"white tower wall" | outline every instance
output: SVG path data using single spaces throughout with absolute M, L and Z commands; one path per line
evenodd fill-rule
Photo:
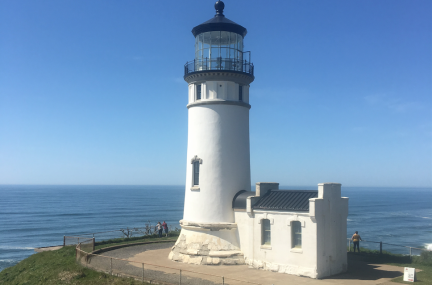
M 249 190 L 251 185 L 250 174 L 249 122 L 249 107 L 242 105 L 231 105 L 224 101 L 206 100 L 209 104 L 189 105 L 187 165 L 184 214 L 184 220 L 202 223 L 217 223 L 221 222 L 234 223 L 234 217 L 232 207 L 232 199 L 239 190 Z M 193 166 L 192 161 L 195 157 L 201 159 L 199 179 L 199 186 L 193 187 Z M 222 89 L 224 97 L 235 97 Z

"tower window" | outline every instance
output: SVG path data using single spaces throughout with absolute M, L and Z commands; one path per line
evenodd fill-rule
M 292 248 L 302 248 L 301 235 L 302 235 L 301 230 L 301 222 L 299 221 L 294 221 L 293 220 L 291 230 L 292 228 Z
M 193 164 L 193 186 L 195 186 L 199 185 L 199 161 L 195 161 Z
M 196 85 L 196 92 L 197 92 L 196 96 L 196 100 L 201 100 L 201 84 L 197 84 L 199 85 Z
M 263 219 L 261 223 L 262 231 L 262 235 L 261 244 L 264 245 L 271 245 L 271 231 L 270 220 L 268 219 Z
M 202 159 L 198 158 L 196 155 L 191 159 L 192 169 L 192 186 L 191 190 L 199 190 L 199 184 L 200 168 L 200 164 L 202 164 Z
M 239 85 L 239 101 L 243 101 L 243 89 L 241 85 Z

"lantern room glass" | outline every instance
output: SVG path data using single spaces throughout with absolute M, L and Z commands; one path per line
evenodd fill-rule
M 196 36 L 195 47 L 195 70 L 213 70 L 217 69 L 242 71 L 243 57 L 243 37 L 236 33 L 224 31 L 211 31 L 202 33 Z

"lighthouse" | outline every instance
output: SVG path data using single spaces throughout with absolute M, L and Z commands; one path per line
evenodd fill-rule
M 215 5 L 216 15 L 211 19 L 193 28 L 192 32 L 195 38 L 195 58 L 184 66 L 184 78 L 188 85 L 188 136 L 184 217 L 180 220 L 181 232 L 168 257 L 174 261 L 202 265 L 226 265 L 247 264 L 254 268 L 314 278 L 321 278 L 347 271 L 346 236 L 348 209 L 348 198 L 341 197 L 341 183 L 320 183 L 317 190 L 281 190 L 277 182 L 257 182 L 255 190 L 251 192 L 249 132 L 249 88 L 254 79 L 254 69 L 249 51 L 244 51 L 244 39 L 248 30 L 223 16 L 224 3 L 218 0 Z M 327 167 L 325 162 L 317 161 L 323 167 Z
M 251 184 L 250 171 L 249 120 L 249 88 L 254 79 L 254 71 L 250 51 L 244 51 L 244 39 L 247 33 L 246 28 L 226 18 L 224 14 L 224 3 L 218 0 L 215 4 L 216 14 L 213 18 L 193 28 L 192 33 L 195 38 L 195 58 L 184 66 L 184 79 L 188 84 L 188 142 L 187 149 L 184 215 L 180 223 L 182 229 L 179 237 L 169 256 L 171 260 L 197 264 L 218 264 L 223 257 L 224 264 L 244 264 L 244 258 L 240 249 L 238 228 L 234 218 L 233 201 L 236 194 L 243 190 L 250 191 Z

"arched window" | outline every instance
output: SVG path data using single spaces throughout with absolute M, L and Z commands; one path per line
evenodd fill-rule
M 270 220 L 268 219 L 263 219 L 261 223 L 262 231 L 262 235 L 261 244 L 264 245 L 271 245 L 271 229 Z
M 302 243 L 301 222 L 299 221 L 292 221 L 291 227 L 292 231 L 292 248 L 302 248 Z

